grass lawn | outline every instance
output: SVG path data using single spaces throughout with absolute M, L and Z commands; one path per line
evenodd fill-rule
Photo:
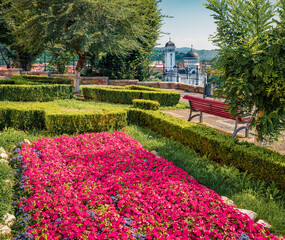
M 185 170 L 200 183 L 215 191 L 220 195 L 225 196 L 233 200 L 237 207 L 253 210 L 258 213 L 258 218 L 268 221 L 273 227 L 270 232 L 281 235 L 285 233 L 285 193 L 279 190 L 272 184 L 254 180 L 251 176 L 241 172 L 237 168 L 226 166 L 222 166 L 216 163 L 209 161 L 206 156 L 202 158 L 198 156 L 195 152 L 175 141 L 162 137 L 151 131 L 137 126 L 131 125 L 122 130 L 127 133 L 142 144 L 147 150 L 156 150 L 162 157 L 171 161 L 177 166 Z M 0 146 L 3 146 L 6 150 L 10 151 L 15 147 L 17 143 L 25 139 L 36 140 L 45 137 L 58 137 L 47 134 L 46 131 L 31 130 L 27 132 L 10 129 L 4 129 L 0 134 Z M 64 106 L 64 103 L 58 103 L 62 106 Z

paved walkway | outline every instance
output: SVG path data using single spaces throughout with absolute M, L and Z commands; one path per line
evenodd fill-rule
M 234 128 L 235 124 L 235 120 L 227 119 L 215 116 L 209 114 L 203 113 L 203 124 L 216 129 L 220 131 L 229 135 L 232 135 Z M 285 132 L 282 132 L 282 139 L 278 142 L 269 145 L 265 145 L 265 148 L 266 147 L 279 152 L 282 154 L 285 154 Z M 190 111 L 189 109 L 185 110 L 170 110 L 162 111 L 166 114 L 174 116 L 181 119 L 188 120 L 189 115 Z M 188 103 L 188 101 L 183 99 L 183 95 L 188 95 L 202 98 L 204 94 L 195 93 L 191 93 L 187 91 L 181 90 L 174 90 L 181 94 L 181 101 L 187 103 Z M 244 138 L 245 130 L 239 131 L 238 138 L 241 141 L 255 142 L 254 141 L 253 131 L 250 131 L 250 135 L 248 138 Z M 199 123 L 199 117 L 196 117 L 191 121 Z M 239 124 L 238 127 L 240 126 L 244 126 L 244 124 Z

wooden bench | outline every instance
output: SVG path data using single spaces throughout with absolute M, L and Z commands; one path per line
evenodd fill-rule
M 226 108 L 227 104 L 222 102 L 206 99 L 185 95 L 183 98 L 189 101 L 190 109 L 190 114 L 188 120 L 189 121 L 190 121 L 195 117 L 200 116 L 200 122 L 202 122 L 202 112 L 229 119 L 235 120 L 235 128 L 233 133 L 233 137 L 235 137 L 240 130 L 245 129 L 245 136 L 248 137 L 249 133 L 249 125 L 252 119 L 240 117 L 233 117 Z M 238 128 L 237 127 L 237 123 L 242 123 L 246 124 L 245 126 Z M 201 112 L 198 114 L 192 115 L 193 113 L 194 112 Z

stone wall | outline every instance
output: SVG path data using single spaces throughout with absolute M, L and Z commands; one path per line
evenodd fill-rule
M 38 72 L 30 71 L 22 71 L 21 74 L 24 75 L 30 75 L 45 76 L 49 76 L 49 72 L 47 71 Z
M 11 69 L 0 69 L 0 76 L 7 76 L 9 77 L 13 75 L 19 75 L 21 73 L 22 69 L 18 68 L 15 68 Z
M 87 84 L 102 85 L 108 85 L 108 77 L 81 77 L 81 84 Z
M 54 77 L 67 78 L 75 78 L 75 75 L 73 74 L 50 74 L 50 77 Z
M 109 80 L 109 85 L 119 86 L 132 85 L 138 85 L 139 81 L 140 80 Z

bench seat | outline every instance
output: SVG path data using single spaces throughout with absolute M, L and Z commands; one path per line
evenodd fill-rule
M 242 117 L 241 116 L 237 117 L 238 118 L 232 116 L 226 107 L 228 105 L 225 103 L 208 99 L 199 98 L 187 95 L 186 95 L 182 98 L 189 101 L 190 109 L 190 114 L 188 120 L 189 121 L 191 121 L 194 117 L 199 116 L 200 116 L 200 122 L 202 122 L 202 112 L 229 119 L 235 120 L 236 121 L 235 125 L 235 129 L 233 135 L 234 138 L 236 135 L 240 130 L 245 129 L 246 131 L 246 138 L 248 135 L 248 128 L 251 121 L 251 119 Z M 237 125 L 238 123 L 243 123 L 247 125 L 238 129 L 237 130 Z M 193 112 L 200 112 L 200 114 L 192 115 Z

